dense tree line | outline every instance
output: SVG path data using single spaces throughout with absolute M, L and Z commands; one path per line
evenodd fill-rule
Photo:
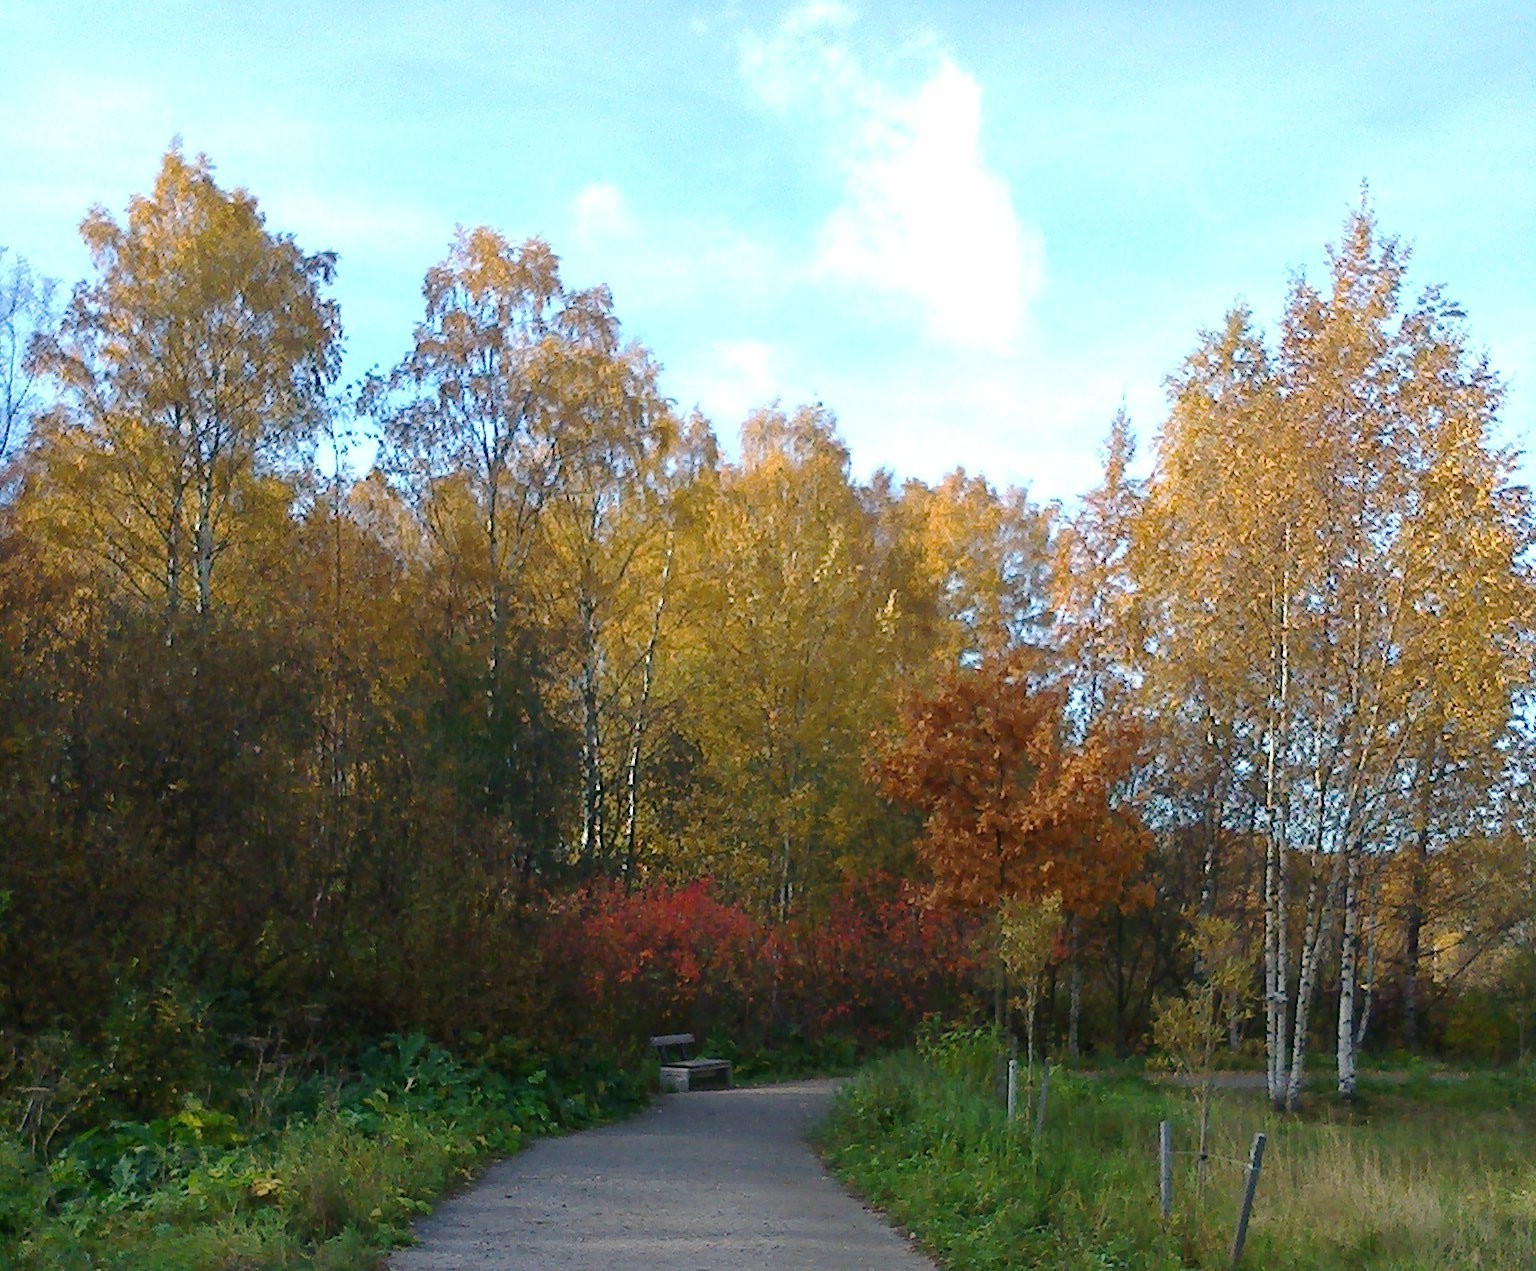
M 1294 1100 L 1325 999 L 1335 1013 L 1340 1087 L 1350 1090 L 1357 1044 L 1384 1019 L 1404 1042 L 1445 1038 L 1448 986 L 1518 971 L 1529 908 L 1523 717 L 1532 659 L 1531 513 L 1494 436 L 1501 386 L 1441 293 L 1404 297 L 1406 254 L 1363 209 L 1350 216 L 1321 286 L 1297 280 L 1272 337 L 1238 309 L 1176 371 L 1150 477 L 1135 478 L 1129 420 L 1110 426 L 1102 482 L 1070 511 L 958 471 L 936 484 L 856 479 L 828 409 L 767 405 L 742 424 L 738 459 L 723 458 L 711 423 L 665 399 L 651 352 L 625 337 L 606 288 L 571 289 L 550 246 L 469 229 L 425 275 L 422 315 L 397 366 L 348 389 L 339 383 L 342 318 L 329 290 L 338 262 L 268 228 L 255 199 L 174 150 L 122 221 L 96 208 L 82 224 L 94 271 L 63 304 L 14 260 L 0 279 L 0 628 L 0 1029 L 13 1038 L 61 1026 L 89 1033 L 131 994 L 188 984 L 292 1030 L 325 1016 L 362 1028 L 516 1031 L 553 981 L 528 935 L 577 888 L 605 895 L 708 877 L 740 909 L 778 924 L 814 915 L 851 879 L 890 872 L 982 909 L 1050 897 L 1063 908 L 1061 1026 L 1103 1047 L 1139 1044 L 1156 994 L 1189 978 L 1180 936 L 1195 914 L 1228 916 L 1249 942 L 1276 1102 Z M 351 438 L 377 439 L 376 466 L 353 474 Z

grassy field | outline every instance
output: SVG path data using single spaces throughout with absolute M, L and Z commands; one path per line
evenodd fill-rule
M 1198 1142 L 1193 1097 L 1132 1075 L 1052 1073 L 1045 1129 L 1037 1141 L 1030 1117 L 1009 1123 L 991 1095 L 991 1038 L 974 1032 L 935 1039 L 921 1049 L 870 1065 L 844 1089 L 823 1132 L 822 1148 L 840 1176 L 919 1237 L 946 1267 L 1158 1268 L 1227 1266 L 1248 1149 L 1257 1130 L 1269 1138 L 1243 1265 L 1258 1268 L 1423 1268 L 1536 1266 L 1536 1083 L 1527 1072 L 1485 1073 L 1449 1079 L 1423 1073 L 1366 1079 L 1356 1105 L 1340 1108 L 1319 1091 L 1297 1118 L 1273 1115 L 1260 1091 L 1224 1091 L 1216 1097 L 1209 1182 L 1197 1188 L 1192 1154 L 1178 1156 L 1175 1216 L 1165 1224 L 1158 1212 L 1157 1132 L 1160 1119 L 1174 1121 L 1177 1150 Z

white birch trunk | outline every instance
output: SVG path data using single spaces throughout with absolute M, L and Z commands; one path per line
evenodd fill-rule
M 1380 942 L 1362 920 L 1362 940 L 1366 949 L 1366 963 L 1363 988 L 1363 1001 L 1356 1026 L 1355 1038 L 1357 1052 L 1364 1044 L 1372 1014 L 1378 965 Z
M 654 664 L 664 614 L 668 597 L 675 542 L 669 535 L 652 623 L 642 663 L 641 688 L 632 721 L 625 775 L 624 873 L 626 888 L 632 885 L 637 852 L 638 792 L 641 752 L 648 722 L 649 703 L 654 680 Z
M 1267 1079 L 1267 1090 L 1272 1106 L 1279 1108 L 1286 1102 L 1285 1063 L 1288 1046 L 1289 986 L 1286 867 L 1284 814 L 1279 793 L 1279 734 L 1285 723 L 1289 689 L 1289 563 L 1283 574 L 1281 595 L 1275 599 L 1279 622 L 1276 672 L 1278 684 L 1267 730 L 1264 780 L 1266 840 L 1264 892 L 1264 955 Z M 1286 529 L 1286 550 L 1289 555 L 1290 530 Z
M 1338 1092 L 1344 1099 L 1352 1099 L 1355 1093 L 1357 1032 L 1355 1006 L 1359 933 L 1359 863 L 1357 850 L 1347 849 L 1343 936 L 1340 960 L 1340 994 L 1337 1035 Z
M 606 854 L 604 815 L 604 790 L 602 769 L 599 688 L 599 637 L 594 603 L 585 595 L 579 603 L 584 645 L 580 692 L 583 714 L 582 764 L 583 772 L 583 791 L 580 853 L 582 861 L 589 866 L 597 866 Z
M 1336 857 L 1327 887 L 1319 888 L 1315 873 L 1309 886 L 1307 927 L 1304 933 L 1292 1028 L 1292 1053 L 1285 1102 L 1286 1110 L 1295 1111 L 1299 1105 L 1305 1071 L 1310 1013 L 1322 968 L 1324 952 L 1338 906 L 1344 870 Z

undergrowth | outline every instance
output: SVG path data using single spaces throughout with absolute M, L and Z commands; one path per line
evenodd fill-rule
M 1035 1139 L 1033 1106 L 1010 1124 L 993 1091 L 993 1038 L 981 1031 L 931 1038 L 920 1049 L 873 1063 L 842 1089 L 821 1135 L 822 1150 L 842 1178 L 914 1233 L 947 1268 L 1139 1268 L 1226 1267 L 1251 1138 L 1262 1130 L 1269 1139 L 1243 1263 L 1254 1268 L 1393 1268 L 1536 1266 L 1536 1119 L 1528 1076 L 1495 1073 L 1455 1083 L 1371 1082 L 1358 1102 L 1345 1108 L 1317 1098 L 1301 1116 L 1277 1117 L 1258 1091 L 1219 1091 L 1214 1112 L 1212 1155 L 1206 1185 L 1196 1192 L 1196 1163 L 1186 1151 L 1177 1158 L 1175 1216 L 1165 1223 L 1158 1210 L 1157 1124 L 1170 1119 L 1180 1150 L 1196 1144 L 1196 1113 L 1188 1092 L 1153 1086 L 1139 1077 L 1052 1072 L 1043 1133 Z
M 637 1105 L 645 1098 L 642 1082 L 599 1063 L 538 1067 L 515 1075 L 460 1061 L 419 1035 L 394 1037 L 364 1052 L 348 1073 L 293 1075 L 274 1070 L 222 1108 L 187 1093 L 174 1113 L 149 1120 L 113 1120 L 44 1140 L 19 1101 L 9 1131 L 0 1137 L 0 1268 L 254 1268 L 296 1265 L 355 1268 L 377 1265 L 385 1250 L 406 1240 L 410 1222 L 444 1192 L 467 1180 L 488 1157 L 514 1152 L 527 1136 L 594 1123 Z
M 749 1086 L 814 1077 L 846 1075 L 854 1070 L 860 1058 L 860 1048 L 852 1038 L 839 1036 L 811 1039 L 796 1034 L 776 1039 L 771 1046 L 741 1047 L 721 1031 L 715 1031 L 706 1040 L 700 1054 L 731 1060 L 733 1067 L 733 1079 L 737 1085 Z

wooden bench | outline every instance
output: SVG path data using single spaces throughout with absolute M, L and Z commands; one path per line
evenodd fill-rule
M 650 1044 L 656 1051 L 660 1060 L 660 1087 L 665 1092 L 682 1092 L 710 1087 L 728 1089 L 733 1088 L 732 1066 L 729 1060 L 690 1057 L 696 1038 L 690 1033 L 651 1036 Z

